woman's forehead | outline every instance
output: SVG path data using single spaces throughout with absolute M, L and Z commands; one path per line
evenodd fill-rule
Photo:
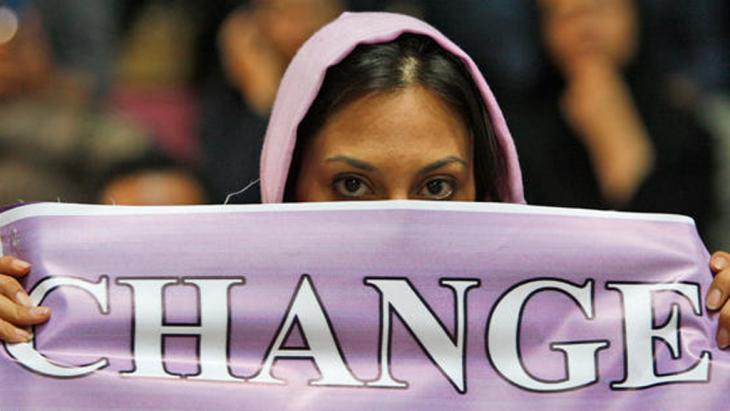
M 351 102 L 329 117 L 313 141 L 314 145 L 321 145 L 326 151 L 339 150 L 368 152 L 373 155 L 380 153 L 385 154 L 391 151 L 400 151 L 405 154 L 426 150 L 449 151 L 453 154 L 467 152 L 469 147 L 469 133 L 459 114 L 438 96 L 422 87 L 409 87 L 394 92 L 369 94 Z

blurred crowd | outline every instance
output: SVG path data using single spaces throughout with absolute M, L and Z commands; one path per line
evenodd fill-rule
M 110 204 L 258 203 L 258 157 L 277 86 L 290 59 L 311 34 L 344 11 L 386 10 L 414 15 L 433 24 L 466 50 L 481 68 L 502 105 L 520 153 L 529 204 L 676 213 L 693 216 L 710 247 L 730 247 L 730 99 L 730 4 L 723 0 L 283 0 L 0 0 L 0 204 L 22 201 L 96 202 Z

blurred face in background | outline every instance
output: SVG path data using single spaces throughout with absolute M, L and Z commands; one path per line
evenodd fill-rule
M 40 17 L 33 9 L 25 9 L 22 18 L 19 13 L 7 7 L 2 6 L 0 1 L 0 99 L 21 96 L 41 89 L 52 75 L 51 59 Z
M 285 59 L 290 60 L 299 48 L 314 32 L 337 16 L 341 10 L 340 2 L 336 0 L 260 0 L 255 3 L 257 16 L 265 35 L 272 43 Z
M 140 171 L 136 173 L 119 177 L 109 182 L 102 190 L 98 200 L 102 204 L 131 205 L 193 205 L 206 203 L 207 199 L 204 189 L 194 177 L 185 172 L 172 169 L 170 170 L 158 170 Z
M 625 67 L 635 55 L 638 45 L 637 10 L 633 0 L 538 0 L 542 23 L 543 39 L 549 54 L 555 64 L 563 71 L 569 70 L 587 59 L 600 59 L 617 67 Z

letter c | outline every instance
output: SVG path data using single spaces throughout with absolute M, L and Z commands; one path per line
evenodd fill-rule
M 63 364 L 49 360 L 35 349 L 35 341 L 31 341 L 17 344 L 3 343 L 7 352 L 22 365 L 30 370 L 46 376 L 61 378 L 71 378 L 85 376 L 108 366 L 108 358 L 102 358 L 95 362 L 86 365 L 76 366 Z M 105 275 L 96 283 L 77 278 L 59 276 L 57 277 L 48 277 L 37 284 L 29 295 L 35 306 L 39 305 L 52 290 L 64 286 L 70 286 L 82 289 L 91 295 L 99 305 L 102 314 L 108 314 L 109 310 L 108 301 L 108 279 Z

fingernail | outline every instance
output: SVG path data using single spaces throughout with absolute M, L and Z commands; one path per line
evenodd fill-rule
M 47 307 L 34 307 L 30 309 L 30 311 L 32 315 L 43 316 L 47 315 L 50 313 L 50 309 Z
M 712 288 L 708 294 L 706 303 L 709 309 L 714 310 L 718 309 L 720 305 L 722 297 L 722 292 L 716 288 Z
M 718 333 L 717 338 L 718 346 L 722 349 L 726 348 L 730 343 L 730 334 L 725 328 L 721 328 Z
M 27 262 L 18 259 L 14 259 L 12 263 L 13 268 L 17 270 L 23 271 L 29 269 L 31 265 Z
M 722 256 L 716 256 L 712 261 L 713 268 L 716 270 L 722 270 L 728 267 L 728 262 L 726 258 Z
M 16 300 L 22 305 L 26 307 L 32 307 L 33 303 L 29 296 L 23 291 L 18 291 L 16 294 Z
M 31 333 L 27 331 L 22 329 L 16 328 L 15 332 L 17 337 L 23 341 L 21 342 L 26 342 L 30 340 L 32 338 L 32 334 Z

